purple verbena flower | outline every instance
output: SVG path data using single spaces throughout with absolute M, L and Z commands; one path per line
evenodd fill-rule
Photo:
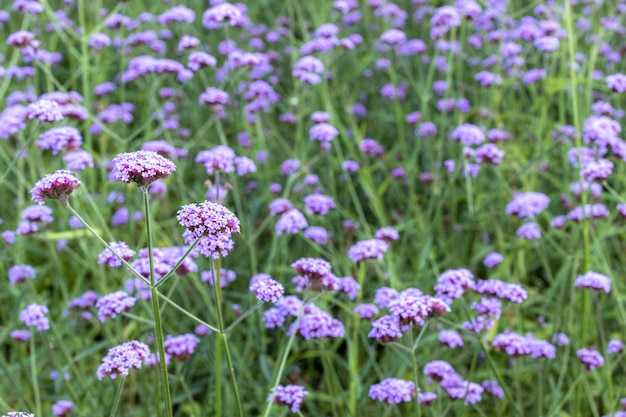
M 135 251 L 129 248 L 125 242 L 110 242 L 109 244 L 115 252 L 117 256 L 112 252 L 108 249 L 106 249 L 99 255 L 98 260 L 98 264 L 105 264 L 109 266 L 114 268 L 121 267 L 122 263 L 119 258 L 121 258 L 127 261 L 135 255 Z
M 537 192 L 526 192 L 517 194 L 512 201 L 508 203 L 505 212 L 507 216 L 516 215 L 521 218 L 532 218 L 541 213 L 544 209 L 548 207 L 550 200 L 545 194 Z
M 382 228 L 375 232 L 375 238 L 378 239 L 383 240 L 387 242 L 398 240 L 400 236 L 397 230 L 390 226 L 387 226 Z
M 344 337 L 345 329 L 343 323 L 333 317 L 328 313 L 309 303 L 306 307 L 305 313 L 300 319 L 300 320 L 296 329 L 295 324 L 290 327 L 289 334 L 295 331 L 307 340 L 314 338 L 340 338 Z
M 59 170 L 51 174 L 48 174 L 34 184 L 34 188 L 30 191 L 33 201 L 42 204 L 48 199 L 57 199 L 66 204 L 69 196 L 81 183 L 70 171 L 63 170 Z
M 114 318 L 121 314 L 130 310 L 134 305 L 136 301 L 136 297 L 129 296 L 125 291 L 117 291 L 101 296 L 98 300 L 95 306 L 98 310 L 98 317 L 101 323 L 103 323 L 109 318 Z
M 31 332 L 27 330 L 22 330 L 16 329 L 18 330 L 12 330 L 9 334 L 12 339 L 17 341 L 24 342 L 29 340 L 31 336 Z
M 152 151 L 145 151 L 142 150 L 134 152 L 118 154 L 113 160 L 115 166 L 113 171 L 116 179 L 128 183 L 134 182 L 140 187 L 145 187 L 157 179 L 169 177 L 177 169 L 173 162 Z
M 402 337 L 403 334 L 396 316 L 385 315 L 372 322 L 372 328 L 367 337 L 376 339 L 379 344 L 388 344 Z
M 524 224 L 517 229 L 516 234 L 520 238 L 529 240 L 536 239 L 541 239 L 541 230 L 538 224 L 534 222 L 530 222 Z
M 601 291 L 603 291 L 608 294 L 611 289 L 611 279 L 607 276 L 593 271 L 589 271 L 583 275 L 579 275 L 575 281 L 574 285 L 579 288 L 589 288 Z
M 380 287 L 375 291 L 374 302 L 381 308 L 387 308 L 391 302 L 399 296 L 398 291 L 389 287 Z
M 489 268 L 493 268 L 494 267 L 502 262 L 504 258 L 500 253 L 496 252 L 492 252 L 488 254 L 487 254 L 483 261 L 484 265 Z
M 150 350 L 146 344 L 136 341 L 130 341 L 114 347 L 110 349 L 107 355 L 103 359 L 97 371 L 98 380 L 102 380 L 105 377 L 109 376 L 113 379 L 120 375 L 127 376 L 132 368 L 140 369 L 143 363 L 150 355 Z
M 388 378 L 377 384 L 371 386 L 368 394 L 369 398 L 390 404 L 398 404 L 402 402 L 410 402 L 416 393 L 414 382 L 396 378 Z
M 618 93 L 622 93 L 626 92 L 626 75 L 620 73 L 616 73 L 606 77 L 606 81 L 608 88 Z
M 616 354 L 621 353 L 624 349 L 624 345 L 622 341 L 620 340 L 612 339 L 614 340 L 610 340 L 608 344 L 606 353 L 609 354 Z
M 359 304 L 353 310 L 355 314 L 359 315 L 362 319 L 369 320 L 373 319 L 377 315 L 379 314 L 380 310 L 376 305 L 372 304 Z
M 338 290 L 347 294 L 350 299 L 353 300 L 357 297 L 360 287 L 357 281 L 352 277 L 342 277 L 337 279 L 338 286 Z
M 225 288 L 229 283 L 233 282 L 236 278 L 236 272 L 222 268 L 220 271 L 219 276 L 220 287 Z M 216 270 L 206 270 L 201 273 L 201 280 L 206 283 L 210 286 L 214 286 L 214 275 L 216 274 Z
M 309 394 L 303 386 L 289 384 L 291 385 L 277 385 L 272 391 L 267 400 L 268 401 L 273 401 L 275 404 L 287 406 L 294 413 L 298 412 L 303 402 L 305 397 Z
M 592 348 L 584 348 L 577 351 L 577 355 L 579 360 L 584 366 L 586 370 L 591 370 L 604 365 L 604 359 L 600 353 L 596 350 Z
M 384 240 L 378 239 L 371 239 L 369 240 L 365 240 L 359 241 L 350 247 L 348 251 L 348 256 L 354 263 L 358 263 L 368 259 L 375 259 L 382 260 L 383 254 L 387 252 L 389 248 L 388 244 Z
M 40 135 L 40 139 L 36 143 L 38 148 L 44 150 L 51 150 L 53 155 L 55 155 L 63 151 L 78 150 L 82 144 L 82 137 L 80 133 L 76 128 L 69 126 L 62 126 L 49 129 Z
M 283 213 L 281 215 L 275 226 L 275 228 L 277 235 L 282 235 L 283 233 L 296 234 L 300 230 L 305 229 L 308 225 L 307 221 L 301 211 L 295 208 L 291 208 Z
M 447 378 L 452 376 L 457 375 L 454 369 L 448 362 L 441 360 L 435 360 L 425 364 L 423 370 L 424 374 L 428 377 L 429 384 L 435 381 L 439 382 Z
M 164 344 L 165 353 L 168 354 L 173 358 L 183 361 L 189 359 L 194 352 L 197 345 L 201 340 L 193 334 L 185 334 L 176 336 L 167 335 Z
M 475 289 L 474 275 L 468 269 L 462 268 L 455 270 L 448 270 L 442 273 L 437 279 L 438 283 L 434 288 L 437 297 L 450 301 L 461 297 L 467 289 Z
M 306 228 L 303 234 L 305 238 L 311 239 L 313 241 L 318 244 L 323 245 L 327 244 L 329 240 L 330 236 L 329 232 L 324 228 L 320 226 L 311 226 Z
M 262 277 L 258 279 L 252 280 L 249 288 L 255 295 L 258 300 L 265 302 L 269 302 L 276 303 L 284 294 L 284 289 L 283 285 L 268 276 L 269 277 Z
M 485 139 L 485 134 L 481 128 L 475 125 L 469 124 L 463 124 L 455 129 L 450 135 L 451 140 L 459 141 L 467 146 L 480 145 Z
M 305 197 L 304 201 L 307 212 L 312 215 L 318 215 L 323 216 L 327 214 L 331 209 L 335 207 L 335 204 L 332 198 L 323 194 L 311 194 Z
M 70 415 L 75 404 L 71 401 L 65 400 L 60 400 L 55 402 L 51 407 L 53 414 L 58 417 L 66 417 Z
M 459 347 L 464 345 L 463 339 L 457 331 L 453 330 L 441 330 L 438 337 L 439 341 L 443 344 L 451 348 Z
M 60 105 L 56 101 L 41 99 L 28 105 L 26 115 L 26 120 L 32 120 L 36 119 L 40 121 L 50 123 L 62 120 L 63 116 Z
M 49 330 L 49 321 L 46 315 L 48 313 L 48 309 L 45 305 L 35 304 L 29 304 L 25 309 L 20 312 L 19 317 L 22 322 L 27 326 L 35 326 L 39 330 Z
M 15 284 L 23 282 L 27 279 L 33 280 L 35 277 L 35 271 L 33 267 L 26 264 L 20 265 L 15 265 L 8 269 L 8 274 L 10 285 L 15 285 Z

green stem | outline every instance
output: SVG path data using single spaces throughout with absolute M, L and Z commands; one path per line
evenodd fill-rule
M 125 378 L 126 377 L 122 376 L 119 383 L 115 398 L 109 415 L 110 417 L 114 417 L 115 415 L 122 396 L 123 388 L 125 382 Z
M 357 394 L 359 386 L 359 362 L 358 358 L 359 354 L 359 339 L 360 317 L 359 315 L 354 315 L 354 324 L 350 349 L 350 356 L 349 360 L 350 368 L 350 391 L 348 408 L 350 416 L 356 416 Z M 357 296 L 357 304 L 361 302 L 362 296 L 362 291 L 365 274 L 365 263 L 361 261 L 358 265 L 357 280 L 359 284 L 359 288 Z
M 216 349 L 215 354 L 216 358 L 215 379 L 216 383 L 215 404 L 216 409 L 215 414 L 216 417 L 221 417 L 222 413 L 222 339 L 218 336 L 216 339 Z M 213 261 L 211 263 L 214 295 L 216 300 L 216 307 L 219 335 L 223 332 L 224 327 L 223 324 L 221 298 L 221 258 L 217 259 L 217 267 Z
M 243 417 L 243 408 L 235 376 L 234 368 L 226 333 L 222 311 L 221 276 L 221 258 L 218 258 L 215 262 L 211 262 L 213 278 L 213 288 L 216 301 L 216 308 L 219 332 L 216 341 L 216 416 L 222 416 L 222 374 L 221 370 L 222 362 L 222 347 L 226 356 L 226 361 L 231 381 L 231 384 L 237 407 L 239 417 Z
M 196 239 L 187 249 L 176 264 L 172 267 L 168 273 L 164 276 L 155 284 L 155 288 L 158 288 L 172 276 L 184 261 L 195 248 L 198 244 L 202 237 L 197 237 Z
M 161 379 L 162 389 L 165 400 L 166 413 L 168 417 L 173 417 L 172 403 L 167 368 L 167 364 L 165 358 L 164 337 L 160 311 L 158 293 L 155 282 L 152 233 L 150 217 L 149 202 L 149 194 L 146 186 L 141 188 L 143 194 L 147 239 L 149 264 L 150 266 L 150 286 L 154 317 L 155 319 L 155 326 L 156 342 L 159 355 L 159 362 L 161 373 Z
M 142 280 L 145 284 L 149 286 L 150 282 L 125 260 L 98 234 L 96 230 L 91 227 L 78 213 L 68 202 L 63 203 L 81 223 L 86 227 L 88 231 L 108 249 L 113 255 L 117 257 L 128 270 L 136 277 Z
M 271 390 L 271 394 L 268 400 L 263 417 L 268 417 L 273 405 L 274 395 L 275 390 L 279 383 L 283 372 L 286 366 L 286 362 L 297 332 L 296 329 L 298 328 L 299 322 L 303 314 L 304 310 L 304 305 L 307 304 L 303 302 L 302 307 L 294 324 L 293 330 L 289 338 L 283 355 Z
M 38 381 L 38 377 L 39 373 L 37 369 L 37 361 L 36 359 L 37 355 L 35 345 L 35 338 L 33 334 L 30 339 L 30 359 L 31 377 L 31 381 L 35 397 L 36 409 L 36 415 L 39 416 L 43 415 L 41 399 L 39 389 Z

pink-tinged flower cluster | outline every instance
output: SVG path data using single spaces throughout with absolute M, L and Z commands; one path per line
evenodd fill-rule
M 370 320 L 380 313 L 379 308 L 374 304 L 359 304 L 354 308 L 353 312 L 362 318 L 366 320 Z
M 189 359 L 194 352 L 197 345 L 201 340 L 193 334 L 184 334 L 176 336 L 167 335 L 164 344 L 165 352 L 173 358 L 183 361 Z
M 139 151 L 119 154 L 112 160 L 115 165 L 113 172 L 116 179 L 128 183 L 135 183 L 140 187 L 145 187 L 156 180 L 169 177 L 177 169 L 173 162 L 163 157 L 156 152 L 139 150 Z
M 32 280 L 35 278 L 35 271 L 33 267 L 29 265 L 25 264 L 15 265 L 8 269 L 8 273 L 9 281 L 11 285 L 15 285 L 22 282 L 25 282 L 27 279 Z
M 485 134 L 481 128 L 475 125 L 471 124 L 463 124 L 455 129 L 450 135 L 450 139 L 455 141 L 459 141 L 463 144 L 467 146 L 479 145 L 485 141 Z
M 343 323 L 313 304 L 306 304 L 304 313 L 297 324 L 297 329 L 294 322 L 291 326 L 288 335 L 291 335 L 294 330 L 296 334 L 301 336 L 308 340 L 316 338 L 344 338 L 345 330 Z
M 461 297 L 468 289 L 474 289 L 476 284 L 475 283 L 473 274 L 468 269 L 462 268 L 455 270 L 448 270 L 444 272 L 437 278 L 437 283 L 434 288 L 437 297 L 450 302 Z
M 303 386 L 295 385 L 289 384 L 291 385 L 278 385 L 270 394 L 267 401 L 273 401 L 275 404 L 287 406 L 294 413 L 298 412 L 303 402 L 305 397 L 309 394 Z
M 474 404 L 480 401 L 484 388 L 477 383 L 466 381 L 458 374 L 450 364 L 442 360 L 435 360 L 425 364 L 423 372 L 427 376 L 430 383 L 434 382 L 438 382 L 443 390 L 449 395 L 451 399 L 464 399 L 465 405 Z
M 110 267 L 117 268 L 122 266 L 121 258 L 126 261 L 130 259 L 135 255 L 135 251 L 128 247 L 128 245 L 124 242 L 109 242 L 109 246 L 112 248 L 115 253 L 108 249 L 106 249 L 101 253 L 99 255 L 98 260 L 98 264 L 104 264 Z
M 26 115 L 26 120 L 32 120 L 36 119 L 40 121 L 50 123 L 62 120 L 64 118 L 61 107 L 56 101 L 45 99 L 41 99 L 32 103 L 27 106 Z
M 101 380 L 107 376 L 114 380 L 119 376 L 128 376 L 131 369 L 140 369 L 143 363 L 150 355 L 150 350 L 146 344 L 136 341 L 130 341 L 114 347 L 109 350 L 107 355 L 102 360 L 100 365 L 97 370 L 98 379 Z
M 584 348 L 577 351 L 577 355 L 579 360 L 584 366 L 586 370 L 592 370 L 596 368 L 600 367 L 604 365 L 604 359 L 600 353 L 596 350 L 592 348 Z
M 517 229 L 516 234 L 520 238 L 529 240 L 540 239 L 542 235 L 541 230 L 538 224 L 534 222 L 530 222 L 522 225 Z
M 550 200 L 545 194 L 537 192 L 524 192 L 516 195 L 512 201 L 507 204 L 505 212 L 507 216 L 515 215 L 523 219 L 532 218 L 541 213 L 544 209 L 548 207 Z
M 216 279 L 219 279 L 220 287 L 225 288 L 229 283 L 233 282 L 236 278 L 236 274 L 234 271 L 222 268 L 219 272 L 219 277 L 217 277 L 217 270 L 210 270 L 202 271 L 201 276 L 201 280 L 206 283 L 210 286 L 214 286 L 214 274 Z
M 296 234 L 300 231 L 308 227 L 308 223 L 304 215 L 301 211 L 296 208 L 292 208 L 282 213 L 275 226 L 275 228 L 277 235 L 281 235 L 285 233 L 292 234 Z
M 50 129 L 41 134 L 39 139 L 36 143 L 38 148 L 44 150 L 51 150 L 53 155 L 56 155 L 61 152 L 66 151 L 71 151 L 79 149 L 82 144 L 82 137 L 80 133 L 76 128 L 69 126 L 63 126 Z
M 486 267 L 491 268 L 492 268 L 501 263 L 504 259 L 504 257 L 499 253 L 495 252 L 491 252 L 484 257 L 483 263 Z
M 403 291 L 399 296 L 390 302 L 388 308 L 398 322 L 400 326 L 423 326 L 425 318 L 432 317 L 439 317 L 450 311 L 448 305 L 442 300 L 431 297 Z
M 276 303 L 284 294 L 284 288 L 282 284 L 273 279 L 269 275 L 263 274 L 256 274 L 251 280 L 249 287 L 250 291 L 254 293 L 257 299 L 264 302 L 269 302 Z
M 208 201 L 198 204 L 191 204 L 183 206 L 178 212 L 177 218 L 180 225 L 186 228 L 187 240 L 192 241 L 198 237 L 202 238 L 197 248 L 203 256 L 212 257 L 226 256 L 233 247 L 234 243 L 231 238 L 231 234 L 240 232 L 240 223 L 238 218 L 229 210 L 220 204 L 215 203 Z
M 323 194 L 311 194 L 306 196 L 304 200 L 306 209 L 309 214 L 314 215 L 318 215 L 323 216 L 327 214 L 331 209 L 335 207 L 335 204 L 332 198 Z
M 608 88 L 618 93 L 622 93 L 626 92 L 626 75 L 620 73 L 616 73 L 606 77 L 606 81 Z
M 603 291 L 608 294 L 611 289 L 611 279 L 607 276 L 593 271 L 589 271 L 583 275 L 579 275 L 575 281 L 575 286 L 579 288 L 587 288 L 594 289 L 599 291 Z
M 247 23 L 248 19 L 247 17 L 238 6 L 225 2 L 216 4 L 216 5 L 205 10 L 202 16 L 202 22 L 205 28 L 212 30 L 219 29 L 224 22 L 228 23 L 228 25 L 235 27 L 242 27 Z
M 30 191 L 33 201 L 42 204 L 49 199 L 57 199 L 66 204 L 70 194 L 82 183 L 69 171 L 63 170 L 59 170 L 51 174 L 48 174 L 34 184 L 34 188 Z
M 390 404 L 398 404 L 402 402 L 410 402 L 416 393 L 414 382 L 396 378 L 387 378 L 379 383 L 371 386 L 368 394 L 369 398 Z
M 123 291 L 117 291 L 101 296 L 98 300 L 95 305 L 98 311 L 98 317 L 101 323 L 103 323 L 109 318 L 114 318 L 121 314 L 130 310 L 134 306 L 136 299 Z
M 400 238 L 399 232 L 394 228 L 390 226 L 385 226 L 387 227 L 383 227 L 375 232 L 375 238 L 381 240 L 385 240 L 383 241 L 389 242 L 397 240 Z
M 507 331 L 497 335 L 493 340 L 492 345 L 497 348 L 504 351 L 508 355 L 512 357 L 517 357 L 529 355 L 534 359 L 541 357 L 552 359 L 556 358 L 556 350 L 555 346 L 546 341 L 536 339 L 531 335 L 525 336 L 512 332 Z
M 499 280 L 494 279 L 490 280 L 479 280 L 477 281 L 474 289 L 477 293 L 485 295 L 495 295 L 500 298 L 507 300 L 514 303 L 520 303 L 528 298 L 527 292 L 520 284 L 508 283 Z
M 49 330 L 49 321 L 46 315 L 48 312 L 47 306 L 38 304 L 29 304 L 25 309 L 20 312 L 19 317 L 22 322 L 27 326 L 35 326 L 39 330 Z
M 380 344 L 388 344 L 393 342 L 403 336 L 402 330 L 396 317 L 389 315 L 385 315 L 372 322 L 372 328 L 368 334 L 368 337 L 375 339 Z
M 359 241 L 350 247 L 348 251 L 348 256 L 354 263 L 358 263 L 368 259 L 373 259 L 382 260 L 384 254 L 388 251 L 389 247 L 386 241 L 379 239 L 372 239 L 366 240 Z
M 615 339 L 611 340 L 610 340 L 608 344 L 606 353 L 609 354 L 617 354 L 621 353 L 624 349 L 624 344 L 622 341 Z
M 441 330 L 438 336 L 438 340 L 443 344 L 449 346 L 447 347 L 454 348 L 459 347 L 465 345 L 461 336 L 457 331 L 453 330 Z
M 63 400 L 59 400 L 53 404 L 51 408 L 54 415 L 58 417 L 66 417 L 70 416 L 74 405 L 73 401 Z

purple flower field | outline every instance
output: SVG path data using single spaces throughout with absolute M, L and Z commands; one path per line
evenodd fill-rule
M 566 416 L 625 417 L 626 260 L 626 142 L 621 131 L 626 112 L 626 1 L 425 0 L 220 1 L 9 0 L 0 9 L 0 25 L 5 41 L 0 48 L 0 269 L 6 278 L 0 283 L 0 417 L 87 416 L 311 416 Z

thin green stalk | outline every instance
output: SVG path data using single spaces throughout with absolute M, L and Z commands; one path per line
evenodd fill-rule
M 158 293 L 160 298 L 168 304 L 183 314 L 187 316 L 198 323 L 203 325 L 210 329 L 210 330 L 219 334 L 220 330 L 216 327 L 211 325 L 205 321 L 199 318 L 182 307 L 173 301 L 164 294 Z
M 216 408 L 216 416 L 222 416 L 222 374 L 221 370 L 222 362 L 222 347 L 226 356 L 226 362 L 231 380 L 231 384 L 238 412 L 238 417 L 243 417 L 243 408 L 235 375 L 232 359 L 225 329 L 222 311 L 221 276 L 221 258 L 218 258 L 215 262 L 211 262 L 213 278 L 213 288 L 216 301 L 216 308 L 219 332 L 216 341 L 216 400 L 215 404 Z
M 565 24 L 567 33 L 568 51 L 568 60 L 570 93 L 575 131 L 575 144 L 578 151 L 578 167 L 582 167 L 581 158 L 581 154 L 582 142 L 580 134 L 581 124 L 578 101 L 578 83 L 576 69 L 573 65 L 575 61 L 575 39 L 573 27 L 573 21 L 571 0 L 565 0 Z M 591 309 L 589 294 L 584 291 L 581 295 L 582 299 L 582 306 L 580 332 L 580 337 L 581 345 L 588 345 L 588 334 Z M 590 269 L 590 243 L 589 218 L 584 217 L 582 221 L 582 261 L 581 270 L 584 274 Z M 576 393 L 575 406 L 576 416 L 581 414 L 583 392 L 582 385 L 579 385 Z M 584 208 L 588 200 L 588 191 L 583 189 L 581 192 L 581 204 Z
M 119 383 L 115 398 L 110 411 L 109 417 L 114 417 L 116 413 L 118 406 L 120 402 L 126 377 L 122 376 Z
M 16 153 L 15 156 L 4 173 L 0 179 L 0 184 L 4 183 L 5 180 L 8 175 L 13 169 L 18 162 L 22 159 L 21 156 L 26 149 L 30 146 L 36 137 L 35 132 L 38 128 L 35 128 L 31 133 L 30 137 L 28 138 Z M 39 121 L 37 127 L 41 126 Z
M 148 254 L 150 269 L 150 286 L 154 317 L 155 321 L 155 326 L 156 342 L 159 354 L 159 362 L 161 373 L 161 381 L 162 391 L 165 399 L 166 415 L 169 417 L 173 417 L 173 413 L 167 366 L 165 358 L 164 338 L 158 294 L 155 284 L 155 278 L 153 252 L 153 246 L 149 204 L 149 195 L 147 187 L 141 187 L 143 195 L 147 238 Z
M 224 330 L 224 333 L 227 334 L 231 331 L 241 322 L 261 307 L 264 303 L 260 301 L 240 316 Z
M 36 409 L 36 415 L 41 416 L 43 415 L 41 399 L 39 389 L 38 378 L 39 372 L 37 368 L 37 356 L 35 344 L 35 338 L 34 336 L 29 339 L 30 345 L 30 359 L 31 381 L 35 397 Z
M 82 87 L 82 94 L 86 103 L 92 103 L 91 93 L 92 94 L 90 82 L 92 75 L 90 68 L 88 44 L 88 39 L 89 33 L 86 27 L 85 11 L 87 7 L 85 0 L 78 0 L 78 6 L 79 21 L 82 31 L 80 39 L 80 62 Z M 85 133 L 85 140 L 86 146 L 90 149 L 92 149 L 92 137 L 90 129 L 84 129 Z
M 354 316 L 352 338 L 349 350 L 350 382 L 349 389 L 350 391 L 348 407 L 351 416 L 356 416 L 357 394 L 360 380 L 359 377 L 359 362 L 358 358 L 359 354 L 359 338 L 360 318 L 359 314 Z M 361 261 L 358 265 L 357 280 L 359 284 L 359 288 L 357 298 L 357 304 L 361 302 L 362 296 L 362 291 L 365 274 L 365 263 Z
M 286 362 L 297 332 L 293 331 L 289 338 L 282 358 L 273 384 L 272 385 L 271 394 L 269 398 L 264 412 L 263 417 L 268 417 L 273 405 L 274 394 L 277 386 L 278 386 L 284 370 L 286 366 Z M 298 326 L 303 313 L 303 308 L 306 303 L 303 303 L 303 306 L 299 313 L 297 318 L 294 324 L 294 329 L 297 329 Z
M 215 400 L 215 417 L 222 417 L 222 341 L 219 335 L 216 339 L 215 362 L 216 360 L 215 371 L 215 381 L 216 385 Z M 218 326 L 219 331 L 221 335 L 223 328 L 221 297 L 221 258 L 217 259 L 217 268 L 213 262 L 211 262 L 213 283 L 214 294 L 216 301 L 216 307 Z
M 97 232 L 96 230 L 92 228 L 68 202 L 64 202 L 64 204 L 81 223 L 86 227 L 88 231 L 108 249 L 113 255 L 117 257 L 128 270 L 136 277 L 142 280 L 145 284 L 149 286 L 150 282 L 144 277 L 115 251 Z
M 167 281 L 176 271 L 184 261 L 195 248 L 198 244 L 202 237 L 197 237 L 195 241 L 190 245 L 181 257 L 165 276 L 164 276 L 154 285 L 157 289 Z

